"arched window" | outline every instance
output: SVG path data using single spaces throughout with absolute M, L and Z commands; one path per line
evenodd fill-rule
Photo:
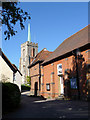
M 35 55 L 35 48 L 33 48 L 33 58 Z
M 23 49 L 23 59 L 25 56 L 25 49 Z

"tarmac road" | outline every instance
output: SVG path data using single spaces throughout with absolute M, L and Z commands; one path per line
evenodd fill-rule
M 58 119 L 63 118 L 75 119 L 77 120 L 77 118 L 83 120 L 83 119 L 87 119 L 88 120 L 88 102 L 84 101 L 76 101 L 60 100 L 50 99 L 52 100 L 47 99 L 49 100 L 43 100 L 39 97 L 32 97 L 28 96 L 29 94 L 27 91 L 26 93 L 22 93 L 21 99 L 21 103 L 19 108 L 16 110 L 10 113 L 5 115 L 5 116 L 2 117 L 5 118 L 20 118 L 18 119 L 27 118 L 60 118 Z

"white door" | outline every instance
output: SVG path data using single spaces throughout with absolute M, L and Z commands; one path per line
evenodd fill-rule
M 63 77 L 60 76 L 60 80 L 61 90 L 61 94 L 64 94 L 63 83 Z

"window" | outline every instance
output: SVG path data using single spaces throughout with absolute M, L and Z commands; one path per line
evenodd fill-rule
M 90 52 L 90 50 L 87 50 L 86 53 Z
M 33 48 L 33 58 L 35 55 L 35 48 Z
M 25 62 L 25 58 L 23 58 L 23 62 Z
M 58 64 L 57 67 L 57 74 L 60 75 L 62 74 L 62 64 Z
M 25 57 L 25 49 L 23 49 L 23 57 Z
M 68 58 L 65 58 L 65 60 L 68 60 Z
M 62 69 L 62 65 L 61 63 L 58 67 L 58 69 Z
M 50 91 L 50 83 L 47 83 L 46 86 L 46 90 L 49 91 Z
M 23 65 L 23 72 L 24 76 L 26 71 L 25 70 L 25 65 Z

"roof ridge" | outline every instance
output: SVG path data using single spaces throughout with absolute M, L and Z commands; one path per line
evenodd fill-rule
M 86 26 L 78 31 L 67 38 L 57 47 L 61 46 L 64 42 L 66 42 L 66 40 L 70 38 L 79 33 L 83 30 L 87 28 L 90 24 Z
M 36 56 L 36 58 L 39 54 L 40 57 L 40 55 L 44 50 L 45 49 L 47 48 L 43 48 Z M 48 50 L 47 49 L 47 51 L 48 51 Z
M 36 58 L 44 49 L 43 49 L 34 57 Z
M 46 59 L 43 63 L 43 64 L 48 62 L 56 58 L 69 52 L 72 50 L 77 49 L 75 48 L 80 47 L 88 43 L 87 40 L 88 42 L 88 36 L 87 32 L 88 34 L 88 29 L 90 26 L 90 24 L 87 25 L 87 26 L 81 29 L 77 32 L 72 35 L 64 40 L 54 51 L 51 55 L 50 53 L 50 56 L 47 58 Z M 78 45 L 76 44 L 79 43 Z M 65 47 L 66 45 L 66 49 Z M 80 42 L 77 42 L 78 41 Z

